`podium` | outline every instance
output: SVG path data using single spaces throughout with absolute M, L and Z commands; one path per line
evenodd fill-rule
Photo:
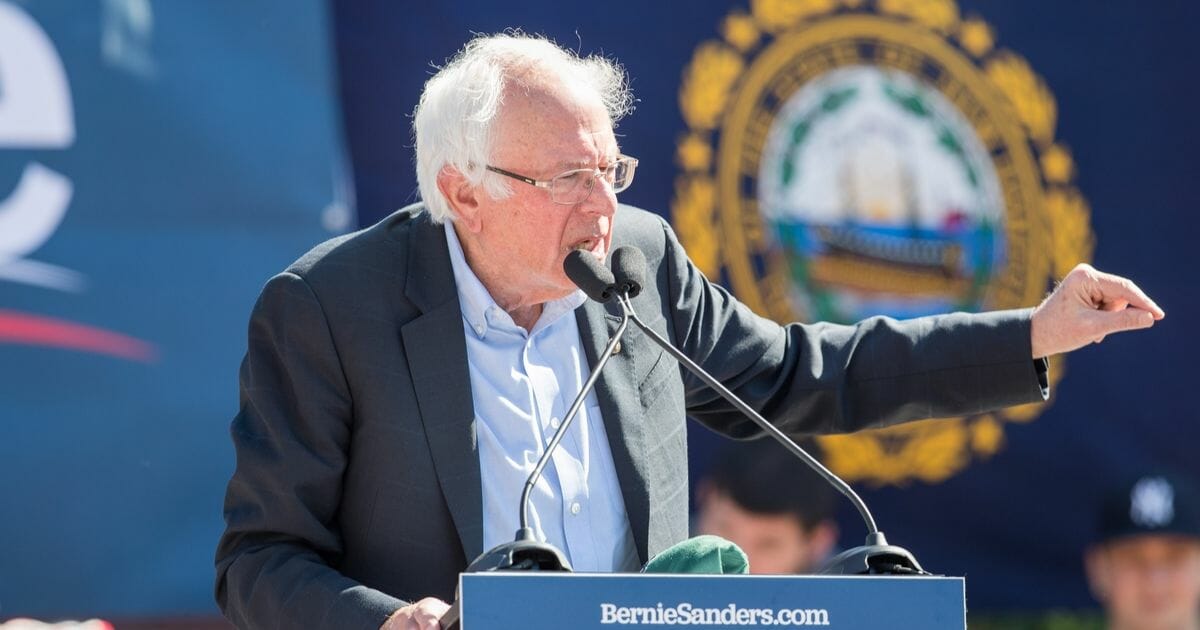
M 459 584 L 460 622 L 462 630 L 611 630 L 617 628 L 658 628 L 662 626 L 686 626 L 700 628 L 822 627 L 836 629 L 865 629 L 884 628 L 934 630 L 966 628 L 964 579 L 943 577 L 690 575 L 569 573 L 563 572 L 493 572 L 461 574 Z

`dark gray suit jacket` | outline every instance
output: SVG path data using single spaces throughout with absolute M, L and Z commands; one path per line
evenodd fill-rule
M 244 628 L 377 628 L 396 607 L 429 595 L 452 601 L 458 573 L 483 550 L 481 482 L 461 311 L 442 229 L 415 205 L 366 230 L 319 245 L 266 285 L 252 314 L 247 354 L 241 368 L 241 408 L 230 429 L 238 457 L 225 502 L 226 529 L 217 552 L 216 599 L 230 620 Z M 646 321 L 790 435 L 845 432 L 918 418 L 958 415 L 1045 398 L 1045 363 L 1031 361 L 1029 311 L 951 315 L 900 322 L 877 317 L 852 326 L 822 324 L 781 326 L 757 316 L 697 272 L 664 220 L 639 209 L 620 207 L 612 246 L 637 245 L 647 256 L 651 276 L 634 306 Z M 757 429 L 633 328 L 597 383 L 597 392 L 627 512 L 642 562 L 689 535 L 685 414 L 732 438 L 755 437 Z M 614 309 L 590 302 L 576 311 L 584 349 L 592 364 L 619 320 Z

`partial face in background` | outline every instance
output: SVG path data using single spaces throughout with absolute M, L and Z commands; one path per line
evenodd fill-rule
M 586 200 L 573 205 L 555 204 L 547 190 L 491 172 L 486 176 L 500 178 L 513 190 L 509 198 L 493 199 L 480 187 L 474 196 L 475 207 L 470 208 L 474 221 L 463 221 L 462 204 L 451 203 L 460 219 L 457 226 L 461 236 L 465 228 L 472 232 L 466 240 L 473 240 L 471 265 L 481 277 L 502 278 L 505 292 L 520 294 L 522 304 L 534 304 L 560 298 L 576 290 L 561 268 L 565 257 L 573 249 L 586 249 L 603 260 L 610 249 L 616 198 L 611 186 L 599 179 Z M 529 87 L 511 85 L 505 90 L 504 101 L 493 130 L 491 166 L 538 180 L 548 180 L 571 169 L 608 167 L 619 153 L 609 116 L 598 96 L 585 88 L 554 83 Z
M 828 556 L 836 540 L 836 527 L 828 522 L 818 524 L 809 530 L 805 528 L 798 517 L 792 514 L 766 514 L 749 512 L 724 493 L 713 489 L 702 492 L 698 525 L 699 533 L 720 536 L 737 545 L 748 555 L 750 574 L 791 574 L 815 572 Z
M 1141 535 L 1110 542 L 1088 551 L 1086 558 L 1087 573 L 1094 595 L 1105 607 L 1112 627 L 1124 630 L 1170 630 L 1195 628 L 1200 616 L 1200 539 L 1169 535 Z

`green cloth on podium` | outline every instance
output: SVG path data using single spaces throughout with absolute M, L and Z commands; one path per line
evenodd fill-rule
M 688 574 L 747 574 L 749 565 L 747 556 L 737 545 L 721 537 L 710 535 L 704 535 L 685 540 L 665 550 L 650 560 L 643 569 L 643 573 Z

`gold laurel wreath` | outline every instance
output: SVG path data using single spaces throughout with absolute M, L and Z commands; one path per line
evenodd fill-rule
M 870 0 L 750 0 L 749 14 L 735 8 L 721 24 L 722 39 L 700 43 L 684 71 L 679 106 L 690 131 L 679 139 L 676 156 L 680 168 L 671 209 L 673 223 L 694 262 L 707 276 L 716 277 L 727 254 L 721 250 L 713 176 L 713 136 L 753 52 L 762 46 L 762 33 L 778 35 L 845 10 L 869 10 Z M 873 0 L 877 12 L 956 41 L 974 59 L 996 90 L 1006 98 L 1016 119 L 1020 121 L 1039 160 L 1045 186 L 1042 209 L 1052 259 L 1049 272 L 1060 278 L 1078 263 L 1090 261 L 1095 244 L 1090 228 L 1090 207 L 1073 183 L 1074 165 L 1068 148 L 1054 142 L 1058 108 L 1050 88 L 1023 57 L 1011 51 L 995 48 L 994 30 L 977 16 L 961 17 L 955 0 Z M 874 485 L 903 485 L 914 479 L 929 483 L 942 482 L 967 467 L 973 455 L 987 459 L 1003 448 L 1005 422 L 1026 423 L 1039 417 L 1049 403 L 1034 403 L 978 416 L 927 421 L 847 436 L 819 438 L 828 466 L 846 478 Z M 1063 377 L 1065 366 L 1061 357 L 1053 357 L 1050 372 L 1052 388 Z

